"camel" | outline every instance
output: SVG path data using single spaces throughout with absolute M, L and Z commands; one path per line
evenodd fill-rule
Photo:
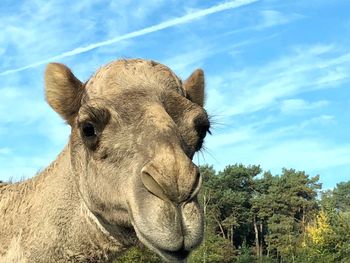
M 202 179 L 198 168 L 192 161 L 194 155 L 202 146 L 205 135 L 209 131 L 210 123 L 204 107 L 204 72 L 200 69 L 195 70 L 189 78 L 183 82 L 168 67 L 156 62 L 139 59 L 115 60 L 102 67 L 85 83 L 80 82 L 67 66 L 57 63 L 48 64 L 45 74 L 45 91 L 47 103 L 72 127 L 69 141 L 57 158 L 44 170 L 32 178 L 22 182 L 0 184 L 0 262 L 42 263 L 59 262 L 110 262 L 119 256 L 128 248 L 140 242 L 157 253 L 167 262 L 183 262 L 203 238 L 203 214 L 197 198 Z

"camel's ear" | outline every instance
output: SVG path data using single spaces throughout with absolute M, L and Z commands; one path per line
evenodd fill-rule
M 75 77 L 69 68 L 62 64 L 56 63 L 49 63 L 46 69 L 45 76 L 45 81 L 46 99 L 50 106 L 58 113 L 72 126 L 74 118 L 75 117 L 81 105 L 81 99 L 84 92 L 83 84 Z
M 199 69 L 198 69 L 193 72 L 189 78 L 185 81 L 183 86 L 186 92 L 186 95 L 188 99 L 202 107 L 203 107 L 204 103 L 204 89 L 205 83 L 204 78 L 204 74 L 203 70 Z

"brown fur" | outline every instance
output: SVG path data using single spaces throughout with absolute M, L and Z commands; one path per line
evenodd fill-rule
M 54 162 L 40 174 L 26 181 L 13 184 L 0 184 L 0 262 L 46 262 L 109 262 L 130 246 L 136 243 L 137 238 L 168 261 L 181 261 L 202 241 L 203 227 L 203 216 L 196 197 L 201 183 L 198 169 L 192 162 L 193 154 L 199 147 L 209 126 L 203 104 L 204 80 L 202 71 L 197 71 L 183 86 L 181 81 L 170 69 L 156 62 L 136 59 L 115 61 L 100 69 L 86 84 L 82 84 L 67 67 L 61 64 L 50 64 L 47 68 L 45 77 L 47 101 L 72 127 L 69 143 Z
M 74 117 L 77 113 L 81 105 L 81 99 L 84 91 L 83 89 L 83 85 L 72 73 L 69 68 L 62 64 L 56 63 L 52 63 L 47 66 L 45 76 L 46 94 L 46 98 L 50 106 L 65 119 L 68 123 L 72 122 Z
M 186 91 L 188 98 L 200 106 L 203 107 L 204 103 L 204 72 L 200 69 L 198 69 L 192 73 L 190 77 L 186 80 L 185 85 L 187 87 Z

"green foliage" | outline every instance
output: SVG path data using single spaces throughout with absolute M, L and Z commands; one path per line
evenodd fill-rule
M 341 212 L 332 220 L 331 225 L 333 231 L 332 232 L 329 238 L 331 244 L 329 246 L 334 245 L 333 249 L 330 251 L 335 252 L 335 259 L 339 262 L 350 262 L 350 210 L 346 212 Z
M 254 188 L 254 182 L 253 178 L 257 176 L 261 171 L 260 167 L 254 166 L 245 167 L 242 165 L 229 165 L 221 172 L 214 176 L 209 177 L 209 180 L 205 181 L 204 192 L 204 198 L 207 200 L 206 205 L 207 217 L 214 227 L 214 232 L 220 234 L 223 238 L 228 239 L 231 243 L 232 247 L 237 247 L 241 245 L 245 238 L 245 233 L 250 229 L 250 223 L 247 219 L 251 218 L 251 200 Z
M 124 255 L 113 262 L 114 263 L 133 263 L 137 262 L 144 263 L 159 263 L 163 262 L 158 255 L 148 249 L 144 247 L 132 247 L 123 254 Z
M 212 233 L 207 232 L 204 240 L 201 246 L 192 253 L 188 259 L 188 263 L 207 262 L 219 263 L 223 262 L 233 262 L 235 257 L 235 252 L 231 245 L 229 241 L 219 236 Z
M 256 261 L 256 259 L 252 253 L 252 252 L 249 246 L 248 247 L 245 241 L 242 245 L 242 248 L 240 250 L 241 253 L 240 254 L 237 258 L 235 262 L 240 263 L 251 263 Z
M 344 182 L 337 184 L 337 185 L 333 192 L 333 196 L 334 200 L 335 208 L 341 211 L 350 211 L 350 181 L 348 182 Z
M 313 215 L 317 208 L 317 202 L 316 198 L 318 189 L 320 189 L 320 184 L 318 182 L 319 176 L 310 178 L 303 172 L 298 172 L 292 169 L 283 169 L 282 175 L 278 177 L 270 178 L 270 185 L 267 192 L 267 199 L 271 210 L 267 220 L 267 225 L 268 233 L 266 233 L 266 242 L 270 251 L 278 258 L 295 260 L 297 247 L 299 246 L 302 235 L 300 235 L 304 230 L 306 223 Z

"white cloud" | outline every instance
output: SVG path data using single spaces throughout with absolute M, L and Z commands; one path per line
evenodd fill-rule
M 264 10 L 262 11 L 261 12 L 262 22 L 254 28 L 257 29 L 264 29 L 268 27 L 272 27 L 273 26 L 286 24 L 296 20 L 304 17 L 298 14 L 282 14 L 281 12 L 274 10 Z
M 321 125 L 325 126 L 327 125 L 334 124 L 337 122 L 335 116 L 331 115 L 323 114 L 325 115 L 318 116 L 305 121 L 300 125 L 300 128 L 306 128 L 309 126 Z
M 350 145 L 336 146 L 310 138 L 306 139 L 299 138 L 301 139 L 289 140 L 268 147 L 260 148 L 256 155 L 251 157 L 257 162 L 272 169 L 279 169 L 282 167 L 293 167 L 297 169 L 306 169 L 315 171 L 342 165 L 350 165 Z
M 322 108 L 328 105 L 329 105 L 329 101 L 325 100 L 322 100 L 314 102 L 309 102 L 305 100 L 301 99 L 286 99 L 281 102 L 281 112 L 284 113 L 289 114 L 293 114 L 306 111 L 311 110 Z
M 140 30 L 135 31 L 110 39 L 104 41 L 100 41 L 86 46 L 80 46 L 68 51 L 62 53 L 56 56 L 51 57 L 43 60 L 37 61 L 21 67 L 10 69 L 0 72 L 0 75 L 5 75 L 25 70 L 26 69 L 33 68 L 47 63 L 51 61 L 59 60 L 64 58 L 77 55 L 100 47 L 107 46 L 121 41 L 130 39 L 151 33 L 175 26 L 190 22 L 191 21 L 197 19 L 219 12 L 230 9 L 236 8 L 253 3 L 259 0 L 237 0 L 235 1 L 227 2 L 213 6 L 209 8 L 196 11 L 185 15 L 181 17 L 174 18 L 149 27 L 144 28 Z
M 63 121 L 64 120 L 60 118 L 57 113 L 56 113 L 51 109 L 49 109 L 46 113 L 43 119 L 41 119 L 37 126 L 38 133 L 46 137 L 54 147 L 60 150 L 63 149 L 64 145 L 68 142 L 69 136 L 71 130 L 70 126 Z
M 333 135 L 325 134 L 319 132 L 322 126 L 332 127 L 337 121 L 335 116 L 324 114 L 297 122 L 295 120 L 285 123 L 283 115 L 276 116 L 275 114 L 270 116 L 265 113 L 264 118 L 260 120 L 240 124 L 238 120 L 229 127 L 211 136 L 207 137 L 205 145 L 209 152 L 215 153 L 215 155 L 207 154 L 204 150 L 204 159 L 219 169 L 223 169 L 227 164 L 242 163 L 247 165 L 252 164 L 262 165 L 263 169 L 268 169 L 275 173 L 280 173 L 282 167 L 292 168 L 303 170 L 314 175 L 319 173 L 326 176 L 322 171 L 338 167 L 350 167 L 350 144 L 346 143 L 338 143 Z
M 296 95 L 315 90 L 336 87 L 349 80 L 350 74 L 350 53 L 338 54 L 333 46 L 325 45 L 316 45 L 307 47 L 299 48 L 294 49 L 290 54 L 264 65 L 248 67 L 238 71 L 225 72 L 220 76 L 215 76 L 216 80 L 221 77 L 221 87 L 209 86 L 209 88 L 219 89 L 222 93 L 222 100 L 226 102 L 221 105 L 221 112 L 223 112 L 228 116 L 251 113 L 272 107 L 275 107 L 279 100 L 283 100 Z M 210 97 L 208 97 L 208 103 L 210 106 Z
M 37 174 L 40 170 L 44 169 L 53 159 L 49 160 L 49 158 L 45 159 L 46 158 L 32 157 L 19 157 L 12 154 L 2 159 L 0 154 L 0 163 L 2 164 L 0 168 L 0 179 L 4 181 L 14 181 L 14 182 L 32 177 Z
M 235 144 L 236 145 L 246 141 L 252 138 L 252 131 L 248 128 L 243 128 L 245 129 L 240 129 L 236 131 L 232 131 L 224 133 L 216 133 L 212 138 L 208 139 L 208 143 L 206 143 L 207 148 L 210 149 L 214 149 L 214 148 L 218 149 L 222 147 Z
M 125 34 L 131 28 L 144 26 L 146 21 L 166 3 L 162 0 L 138 1 L 111 1 L 107 0 L 95 1 L 84 0 L 80 1 L 55 0 L 43 2 L 42 0 L 32 0 L 24 2 L 15 2 L 8 6 L 9 10 L 5 10 L 0 18 L 0 23 L 1 27 L 0 38 L 1 53 L 3 53 L 3 57 L 0 63 L 0 71 L 4 72 L 9 69 L 19 68 L 26 65 L 33 64 L 38 65 L 37 61 L 42 61 L 57 54 L 64 53 L 64 51 L 74 49 L 74 47 L 81 46 L 96 42 L 101 39 L 110 39 L 116 36 Z M 124 43 L 121 43 L 116 50 L 120 51 L 123 47 Z
M 3 123 L 15 122 L 22 123 L 30 123 L 39 119 L 43 117 L 47 111 L 47 106 L 44 100 L 38 100 L 34 94 L 36 94 L 35 90 L 26 89 L 22 89 L 15 87 L 8 87 L 0 88 L 0 126 L 2 122 Z
M 268 132 L 264 132 L 260 129 L 256 130 L 247 130 L 242 128 L 238 131 L 208 138 L 207 145 L 209 150 L 216 153 L 213 157 L 209 155 L 205 155 L 205 159 L 221 169 L 228 164 L 240 163 L 247 164 L 257 164 L 262 165 L 264 169 L 270 169 L 275 173 L 279 173 L 282 167 L 299 169 L 317 173 L 325 169 L 346 165 L 350 166 L 350 144 L 336 145 L 327 139 L 304 135 L 306 134 L 301 129 L 296 126 Z
M 196 39 L 191 39 L 191 37 L 188 37 L 188 46 L 184 47 L 185 51 L 178 50 L 178 55 L 173 56 L 169 58 L 164 59 L 163 63 L 168 66 L 175 72 L 180 75 L 186 77 L 190 75 L 194 69 L 202 66 L 204 60 L 217 54 L 230 52 L 239 48 L 243 48 L 245 46 L 256 43 L 263 39 L 251 39 L 228 45 L 223 45 L 225 46 L 209 43 L 205 41 Z M 197 47 L 194 49 L 193 47 Z
M 3 148 L 0 148 L 0 155 L 4 155 L 9 154 L 12 152 L 12 149 L 7 147 Z

